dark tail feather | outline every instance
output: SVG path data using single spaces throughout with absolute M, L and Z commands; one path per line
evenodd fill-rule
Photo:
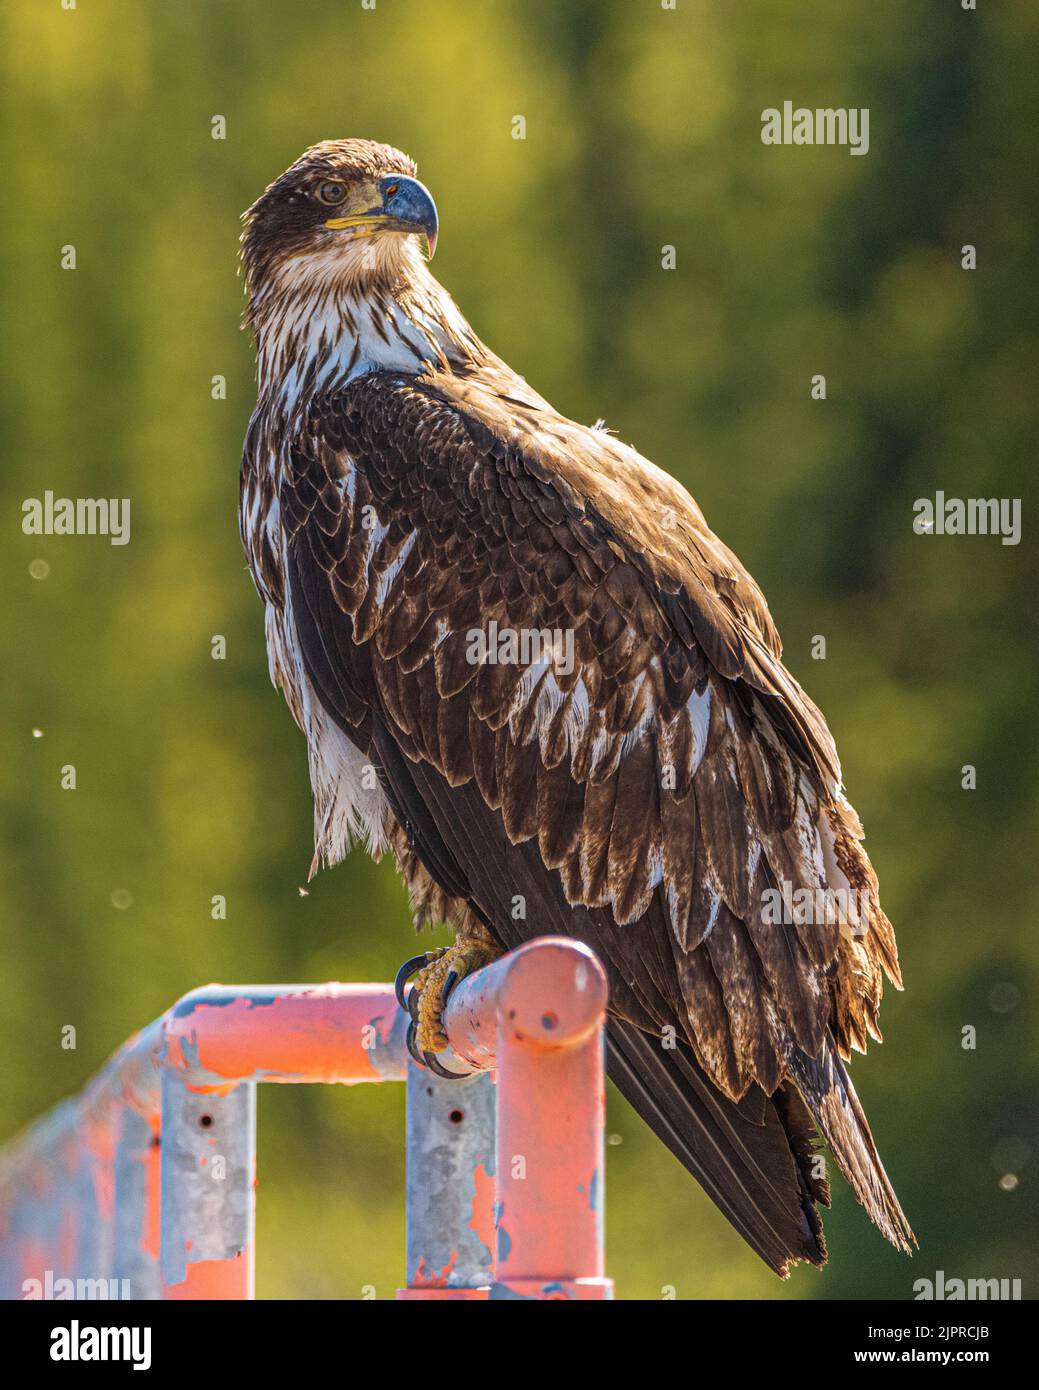
M 867 1121 L 847 1071 L 831 1042 L 818 1061 L 795 1049 L 789 1061 L 791 1075 L 840 1169 L 859 1201 L 883 1235 L 897 1248 L 909 1252 L 917 1243 L 881 1161 Z
M 680 1044 L 673 1049 L 662 1049 L 660 1041 L 613 1017 L 608 1023 L 608 1073 L 622 1094 L 693 1175 L 739 1233 L 771 1268 L 785 1278 L 790 1264 L 806 1260 L 818 1266 L 825 1264 L 827 1252 L 816 1201 L 829 1205 L 826 1184 L 812 1177 L 809 1163 L 812 1151 L 810 1126 L 795 1093 L 782 1090 L 771 1100 L 756 1087 L 738 1104 L 728 1099 L 706 1078 L 689 1049 Z

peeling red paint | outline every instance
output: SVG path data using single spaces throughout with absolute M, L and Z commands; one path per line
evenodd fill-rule
M 185 1281 L 174 1284 L 163 1284 L 162 1297 L 169 1300 L 245 1300 L 253 1298 L 252 1275 L 252 1258 L 236 1258 L 224 1260 L 204 1260 L 187 1264 Z M 251 1249 L 239 1254 L 251 1256 Z
M 412 1287 L 424 1288 L 441 1288 L 446 1287 L 448 1279 L 458 1260 L 458 1253 L 456 1249 L 452 1249 L 448 1263 L 436 1274 L 426 1274 L 427 1267 L 425 1259 L 421 1260 L 415 1274 Z
M 468 1226 L 476 1235 L 490 1253 L 495 1249 L 495 1227 L 494 1208 L 496 1196 L 496 1179 L 488 1173 L 484 1165 L 480 1163 L 474 1171 L 474 1191 L 471 1216 Z

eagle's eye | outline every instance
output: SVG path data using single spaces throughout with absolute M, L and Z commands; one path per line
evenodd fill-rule
M 324 204 L 331 206 L 342 203 L 346 196 L 346 187 L 342 182 L 331 180 L 321 183 L 317 188 L 317 198 Z

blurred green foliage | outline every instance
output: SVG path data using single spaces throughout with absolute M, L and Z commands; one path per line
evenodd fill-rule
M 187 989 L 207 981 L 385 980 L 414 948 L 405 897 L 392 867 L 356 855 L 300 893 L 312 850 L 304 743 L 267 679 L 260 606 L 245 570 L 235 524 L 239 449 L 254 391 L 235 255 L 239 213 L 306 145 L 330 136 L 370 135 L 411 151 L 442 210 L 437 271 L 485 339 L 568 415 L 606 423 L 684 481 L 769 594 L 791 667 L 829 715 L 900 941 L 908 990 L 885 1001 L 886 1045 L 853 1071 L 922 1250 L 911 1263 L 887 1248 L 838 1181 L 826 1274 L 800 1270 L 781 1287 L 617 1096 L 610 1098 L 608 1265 L 623 1296 L 905 1298 L 925 1275 L 1021 1277 L 1036 1292 L 1035 646 L 1025 621 L 1037 584 L 1029 487 L 1035 469 L 1037 342 L 1035 127 L 1039 14 L 1032 5 L 896 0 L 856 4 L 619 0 L 328 0 L 78 0 L 6 0 L 0 20 L 4 90 L 3 415 L 3 886 L 0 913 L 0 1125 L 4 1136 L 83 1083 L 113 1048 Z M 260 1296 L 390 1297 L 402 1271 L 403 1096 L 400 1088 L 271 1088 L 260 1096 L 258 1279 Z M 132 497 L 132 542 L 23 536 L 20 503 L 50 488 L 58 495 Z M 789 98 L 797 105 L 870 107 L 871 152 L 762 146 L 760 112 Z M 951 496 L 1025 497 L 1024 542 L 914 535 L 912 501 L 941 489 Z M 978 270 L 960 269 L 962 244 L 978 246 Z M 827 375 L 828 400 L 809 398 L 815 372 Z M 977 791 L 960 790 L 962 765 L 977 766 Z M 227 895 L 227 921 L 210 919 L 212 895 Z M 212 634 L 227 637 L 227 660 L 210 659 Z M 77 790 L 59 788 L 65 763 L 77 766 Z M 79 1045 L 62 1051 L 58 1030 L 72 1023 Z M 827 636 L 827 659 L 811 660 L 814 635 Z M 676 247 L 677 269 L 661 270 L 662 246 Z M 60 248 L 71 243 L 78 268 L 60 269 Z M 227 139 L 211 139 L 213 115 L 226 116 Z M 215 374 L 227 378 L 227 400 L 210 396 Z M 526 140 L 512 139 L 513 115 L 526 116 Z

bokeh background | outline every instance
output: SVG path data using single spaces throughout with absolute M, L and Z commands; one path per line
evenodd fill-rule
M 884 1001 L 886 1044 L 852 1069 L 922 1250 L 911 1262 L 886 1247 L 839 1181 L 829 1222 L 831 1266 L 778 1283 L 617 1096 L 610 1096 L 607 1220 L 609 1269 L 623 1297 L 860 1298 L 910 1298 L 916 1277 L 1021 1277 L 1026 1298 L 1037 1290 L 1035 640 L 1028 623 L 1037 581 L 1030 500 L 1037 434 L 1036 148 L 1039 10 L 1023 0 L 963 12 L 956 1 L 884 0 L 713 3 L 697 0 L 421 0 L 177 0 L 5 0 L 0 19 L 4 114 L 2 422 L 3 884 L 0 902 L 0 1140 L 81 1084 L 126 1036 L 201 982 L 388 979 L 415 944 L 396 871 L 357 855 L 301 892 L 312 851 L 304 744 L 267 677 L 260 606 L 245 570 L 236 525 L 238 459 L 255 385 L 236 262 L 239 213 L 310 142 L 344 134 L 381 138 L 412 152 L 442 211 L 436 270 L 484 338 L 568 415 L 606 423 L 684 481 L 768 593 L 792 669 L 828 714 L 900 941 L 908 990 Z M 403 1096 L 400 1088 L 268 1088 L 260 1095 L 259 1296 L 391 1297 L 403 1270 Z M 132 542 L 22 535 L 20 503 L 44 493 L 132 498 Z M 760 112 L 783 103 L 871 108 L 871 151 L 762 146 Z M 947 496 L 1024 498 L 1024 541 L 914 535 L 913 501 Z M 810 399 L 812 374 L 827 375 L 828 400 Z M 978 270 L 960 269 L 963 244 L 977 245 Z M 227 920 L 210 919 L 212 895 L 227 895 Z M 64 763 L 77 766 L 77 790 L 60 789 Z M 210 659 L 212 635 L 226 636 L 227 660 Z M 78 268 L 60 269 L 60 248 L 73 244 Z M 59 1030 L 72 1023 L 79 1045 L 62 1051 Z M 965 764 L 977 767 L 977 790 L 960 787 Z M 661 269 L 662 246 L 676 247 L 677 269 Z

